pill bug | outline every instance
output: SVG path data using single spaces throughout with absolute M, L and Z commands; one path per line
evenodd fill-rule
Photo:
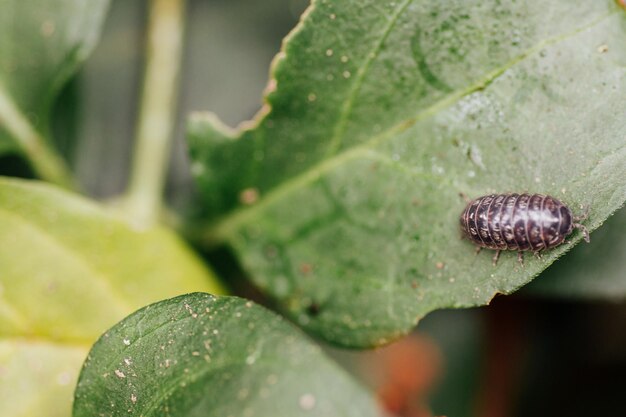
M 555 247 L 563 243 L 566 237 L 572 233 L 574 228 L 582 230 L 585 241 L 589 243 L 589 234 L 586 228 L 579 222 L 587 218 L 587 213 L 575 217 L 567 206 L 555 198 L 548 195 L 525 194 L 493 194 L 482 196 L 469 202 L 459 218 L 463 234 L 478 246 L 478 251 L 482 248 L 497 250 L 492 260 L 495 265 L 502 250 L 517 250 L 519 263 L 523 263 L 523 251 L 533 251 L 537 256 L 542 251 Z

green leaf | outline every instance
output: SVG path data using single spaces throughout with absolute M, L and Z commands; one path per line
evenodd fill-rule
M 248 301 L 233 297 L 215 297 L 207 294 L 195 293 L 159 302 L 137 311 L 105 333 L 93 347 L 83 367 L 75 393 L 74 417 L 91 416 L 242 416 L 268 417 L 281 416 L 376 416 L 375 406 L 365 391 L 351 380 L 296 328 L 279 317 Z
M 108 0 L 98 0 L 84 3 L 67 0 L 25 1 L 17 0 L 4 0 L 0 6 L 0 83 L 4 88 L 3 93 L 7 95 L 36 128 L 45 132 L 48 128 L 47 121 L 54 98 L 64 83 L 95 46 L 109 2 Z
M 0 303 L 0 415 L 8 417 L 45 414 L 37 410 L 54 409 L 64 400 L 68 402 L 57 410 L 69 410 L 70 394 L 80 362 L 95 339 L 107 328 L 141 306 L 166 297 L 197 290 L 219 293 L 223 291 L 213 276 L 177 237 L 165 229 L 136 230 L 90 201 L 42 183 L 12 179 L 0 178 Z M 57 376 L 60 372 L 70 372 L 60 387 Z
M 472 245 L 459 239 L 458 217 L 465 204 L 458 193 L 474 197 L 493 192 L 541 192 L 557 196 L 578 213 L 581 205 L 592 207 L 585 225 L 592 231 L 626 200 L 626 119 L 620 111 L 626 94 L 626 14 L 613 0 L 532 2 L 403 0 L 394 2 L 319 0 L 312 5 L 274 62 L 272 88 L 262 117 L 238 132 L 227 132 L 210 117 L 195 115 L 189 130 L 193 169 L 211 215 L 204 237 L 208 242 L 232 245 L 257 285 L 274 297 L 301 325 L 333 342 L 354 347 L 382 344 L 409 331 L 417 321 L 432 309 L 483 305 L 498 293 L 510 293 L 524 285 L 580 239 L 578 232 L 564 245 L 538 260 L 528 256 L 524 269 L 517 264 L 515 253 L 504 254 L 495 269 L 488 250 L 474 257 Z
M 613 216 L 606 221 L 605 225 L 593 234 L 591 243 L 578 246 L 539 276 L 527 289 L 531 294 L 580 299 L 607 299 L 622 300 L 626 298 L 626 259 L 624 255 L 626 251 L 626 209 L 622 208 Z
M 95 46 L 110 0 L 98 0 L 86 2 L 67 0 L 24 1 L 20 0 L 5 0 L 0 3 L 0 153 L 19 149 L 29 157 L 40 174 L 53 177 L 67 175 L 56 165 L 63 165 L 44 138 L 49 136 L 49 118 L 54 100 L 63 85 Z M 67 179 L 58 178 L 59 182 Z
M 2 139 L 2 136 L 0 136 L 0 155 L 5 154 L 9 154 L 15 151 L 15 148 L 13 144 L 9 141 L 5 140 Z

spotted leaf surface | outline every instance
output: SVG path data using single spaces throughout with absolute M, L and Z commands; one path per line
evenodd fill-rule
M 41 416 L 68 417 L 71 407 L 71 394 L 82 362 L 90 346 L 104 330 L 143 305 L 164 298 L 192 291 L 222 292 L 221 288 L 212 275 L 171 232 L 158 228 L 143 231 L 134 229 L 121 219 L 109 214 L 92 202 L 43 183 L 3 178 L 0 182 L 0 414 L 4 417 Z
M 194 172 L 210 213 L 203 237 L 209 242 L 231 246 L 256 284 L 274 298 L 299 324 L 335 343 L 352 346 L 381 345 L 407 332 L 432 309 L 484 305 L 497 293 L 511 293 L 529 281 L 581 238 L 579 232 L 540 260 L 527 257 L 524 269 L 518 265 L 515 253 L 503 254 L 495 269 L 488 250 L 475 257 L 471 244 L 460 239 L 459 216 L 465 204 L 459 193 L 473 198 L 490 193 L 530 192 L 554 195 L 579 214 L 584 206 L 591 207 L 586 226 L 593 231 L 626 200 L 626 120 L 621 110 L 626 91 L 626 12 L 614 0 L 530 2 L 404 0 L 392 2 L 315 0 L 275 60 L 265 109 L 255 122 L 236 132 L 222 128 L 212 115 L 198 114 L 192 118 L 189 133 Z
M 74 417 L 101 416 L 235 416 L 263 417 L 286 416 L 377 416 L 376 409 L 368 394 L 335 365 L 295 327 L 272 313 L 248 301 L 233 297 L 216 297 L 201 293 L 193 293 L 153 304 L 131 315 L 105 333 L 93 347 L 83 368 L 75 394 Z

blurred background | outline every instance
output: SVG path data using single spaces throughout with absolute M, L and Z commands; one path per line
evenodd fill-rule
M 386 348 L 368 352 L 346 351 L 328 347 L 329 354 L 374 390 L 392 416 L 553 416 L 626 415 L 626 311 L 626 305 L 623 301 L 567 301 L 535 295 L 539 292 L 526 289 L 513 296 L 496 298 L 488 308 L 435 312 L 422 321 L 412 336 Z M 308 2 L 304 0 L 189 0 L 187 12 L 187 29 L 176 133 L 167 190 L 169 205 L 178 210 L 189 210 L 194 200 L 184 141 L 185 116 L 193 111 L 213 111 L 231 127 L 252 117 L 259 108 L 271 60 L 278 51 L 283 37 L 294 27 Z M 54 126 L 57 144 L 67 156 L 88 194 L 102 200 L 115 197 L 126 185 L 133 146 L 143 64 L 147 2 L 114 0 L 99 45 L 76 77 L 65 88 L 55 109 Z M 14 156 L 0 159 L 1 174 L 30 176 L 27 166 Z M 546 283 L 563 278 L 566 273 L 558 262 L 537 279 Z M 603 238 L 604 228 L 592 235 L 592 240 Z M 622 245 L 617 259 L 622 260 L 626 248 Z M 565 257 L 577 256 L 575 251 Z
M 262 103 L 262 92 L 266 84 L 271 60 L 278 51 L 283 37 L 292 29 L 309 2 L 302 0 L 265 0 L 261 2 L 238 0 L 196 0 L 187 2 L 187 25 L 176 130 L 176 141 L 173 149 L 168 186 L 169 203 L 179 206 L 189 201 L 191 189 L 190 177 L 184 139 L 186 116 L 193 111 L 211 111 L 217 113 L 223 121 L 233 127 L 254 115 Z M 145 31 L 147 22 L 147 1 L 117 1 L 112 2 L 100 43 L 75 80 L 66 90 L 59 109 L 75 108 L 79 114 L 74 128 L 75 136 L 82 138 L 74 150 L 69 149 L 73 165 L 87 192 L 99 198 L 111 197 L 122 191 L 126 183 L 130 164 L 143 68 Z M 71 101 L 78 101 L 80 105 L 68 106 Z

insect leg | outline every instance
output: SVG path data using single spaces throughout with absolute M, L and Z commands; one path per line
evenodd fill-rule
M 542 255 L 540 251 L 535 251 L 534 253 L 535 257 L 539 258 L 537 259 L 542 259 Z
M 588 230 L 585 226 L 579 223 L 574 223 L 573 226 L 578 229 L 580 229 L 583 234 L 585 242 L 589 243 L 590 242 L 590 238 Z
M 590 206 L 586 206 L 584 209 L 584 211 L 581 215 L 575 216 L 573 216 L 573 220 L 576 222 L 578 222 L 587 219 L 589 215 L 590 210 Z
M 468 204 L 472 201 L 471 200 L 465 193 L 461 192 L 459 192 L 459 196 Z
M 482 249 L 482 247 L 480 246 L 476 246 L 475 251 L 475 255 L 478 255 Z
M 524 265 L 524 258 L 523 251 L 518 251 L 518 261 L 523 268 Z
M 495 253 L 492 260 L 493 264 L 493 266 L 496 266 L 498 261 L 501 250 L 497 249 Z

